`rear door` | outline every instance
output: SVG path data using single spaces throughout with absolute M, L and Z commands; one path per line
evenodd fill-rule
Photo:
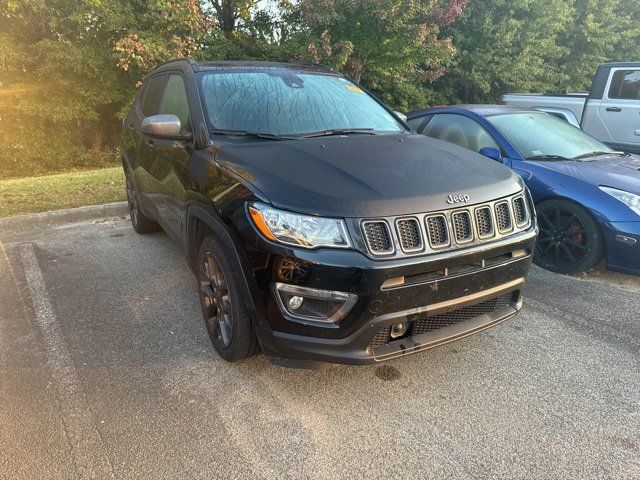
M 603 121 L 609 137 L 604 140 L 619 149 L 622 145 L 633 145 L 640 146 L 640 68 L 613 68 L 599 110 L 599 114 Z

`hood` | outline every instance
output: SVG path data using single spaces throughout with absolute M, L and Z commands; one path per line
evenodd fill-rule
M 544 168 L 562 173 L 577 179 L 583 180 L 595 186 L 603 185 L 627 191 L 636 194 L 640 194 L 640 158 L 633 156 L 622 157 L 618 156 L 604 156 L 584 161 L 540 162 L 532 162 Z
M 454 145 L 417 134 L 400 134 L 396 135 L 350 135 L 282 141 L 259 141 L 220 144 L 215 159 L 254 185 L 277 207 L 298 212 L 337 217 L 370 217 L 403 215 L 452 208 L 446 201 L 448 195 L 463 194 L 470 196 L 470 204 L 479 203 L 515 193 L 522 188 L 522 183 L 516 175 L 499 163 Z

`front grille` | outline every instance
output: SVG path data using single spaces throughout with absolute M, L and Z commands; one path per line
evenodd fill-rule
M 361 232 L 368 255 L 382 258 L 418 255 L 424 252 L 447 251 L 485 243 L 518 233 L 530 228 L 533 214 L 523 191 L 495 201 L 479 203 L 475 205 L 454 208 L 447 210 L 365 219 L 360 219 Z
M 430 243 L 433 248 L 443 247 L 449 245 L 449 237 L 447 229 L 447 222 L 444 215 L 428 216 L 426 220 L 427 231 Z
M 452 215 L 453 224 L 454 228 L 454 232 L 457 243 L 464 243 L 472 240 L 473 238 L 471 219 L 470 214 L 466 211 L 461 212 L 457 212 Z
M 517 226 L 525 225 L 528 221 L 528 215 L 524 198 L 522 197 L 516 197 L 513 201 L 514 213 L 515 221 Z
M 407 219 L 401 219 L 397 220 L 396 225 L 399 238 L 402 249 L 406 252 L 421 250 L 423 247 L 421 234 L 418 220 L 414 218 Z
M 513 294 L 510 292 L 497 297 L 493 298 L 480 303 L 442 314 L 427 317 L 413 322 L 411 334 L 416 335 L 426 333 L 473 319 L 481 315 L 491 313 L 501 308 L 506 307 L 512 304 L 512 298 Z
M 465 307 L 445 313 L 423 317 L 416 316 L 411 323 L 410 332 L 411 336 L 427 333 L 474 319 L 480 315 L 492 313 L 502 308 L 507 307 L 512 305 L 517 292 L 509 292 L 502 295 L 498 296 L 477 304 Z M 374 348 L 386 345 L 393 341 L 390 336 L 391 326 L 387 326 L 379 330 L 369 343 L 369 348 Z
M 498 227 L 499 232 L 504 232 L 509 231 L 513 228 L 512 224 L 509 205 L 507 202 L 501 202 L 496 204 L 495 208 Z
M 385 221 L 367 221 L 363 223 L 364 235 L 369 249 L 371 253 L 379 255 L 392 253 L 394 249 L 391 239 L 389 228 Z
M 494 232 L 492 213 L 491 208 L 487 206 L 475 209 L 476 222 L 479 238 L 487 238 L 493 236 Z

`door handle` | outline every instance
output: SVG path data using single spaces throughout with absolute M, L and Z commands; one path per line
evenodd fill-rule
M 623 110 L 619 107 L 607 107 L 606 110 L 608 112 L 620 112 Z
M 152 139 L 147 139 L 144 141 L 144 145 L 149 148 L 151 149 L 155 149 L 155 144 Z

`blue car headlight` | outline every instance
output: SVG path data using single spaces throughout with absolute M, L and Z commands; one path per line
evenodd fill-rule
M 608 194 L 626 205 L 633 211 L 640 216 L 640 196 L 632 193 L 617 189 L 605 186 L 598 187 L 604 192 Z

